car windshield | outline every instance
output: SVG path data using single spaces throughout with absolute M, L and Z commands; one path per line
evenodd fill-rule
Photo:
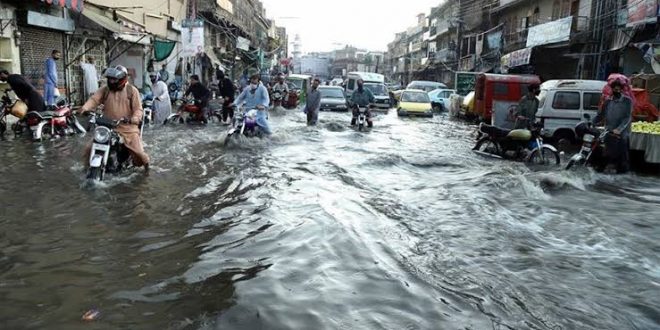
M 322 98 L 334 98 L 343 99 L 344 97 L 343 91 L 342 89 L 334 88 L 322 88 L 324 89 L 320 89 L 320 91 Z
M 402 102 L 423 103 L 430 103 L 430 100 L 428 94 L 420 92 L 407 92 L 402 95 Z
M 365 83 L 364 86 L 368 89 L 376 96 L 388 95 L 383 84 L 369 83 Z
M 293 86 L 294 89 L 302 89 L 303 84 L 303 80 L 295 79 L 296 80 L 292 79 L 291 80 L 287 80 L 288 83 Z

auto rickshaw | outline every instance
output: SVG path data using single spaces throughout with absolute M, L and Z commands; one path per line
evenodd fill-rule
M 285 79 L 290 88 L 288 102 L 286 107 L 290 109 L 295 108 L 300 104 L 304 104 L 306 101 L 306 94 L 307 90 L 310 86 L 311 76 L 307 75 L 291 74 Z

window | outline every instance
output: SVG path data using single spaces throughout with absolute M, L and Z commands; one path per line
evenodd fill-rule
M 576 110 L 580 110 L 580 93 L 576 92 L 557 92 L 554 97 L 553 104 L 553 109 Z
M 583 94 L 584 102 L 583 109 L 585 110 L 589 110 L 598 111 L 602 94 L 600 93 L 585 93 Z
M 496 82 L 498 83 L 494 83 L 494 88 L 493 86 L 495 96 L 507 96 L 509 93 L 509 88 L 508 84 L 504 83 Z
M 353 79 L 349 79 L 348 84 L 348 90 L 353 90 L 355 87 L 355 80 Z

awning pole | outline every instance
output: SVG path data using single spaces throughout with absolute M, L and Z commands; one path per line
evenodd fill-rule
M 125 53 L 135 44 L 140 44 L 138 43 L 148 35 L 144 34 L 143 36 L 139 38 L 136 42 L 132 43 L 116 56 L 109 61 L 108 64 L 112 62 L 119 57 Z M 124 39 L 123 41 L 125 41 Z M 126 42 L 128 42 L 127 40 Z

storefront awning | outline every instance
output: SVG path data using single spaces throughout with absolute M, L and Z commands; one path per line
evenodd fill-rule
M 41 0 L 41 2 L 51 5 L 57 6 L 70 9 L 74 11 L 81 12 L 83 12 L 84 6 L 83 0 Z
M 151 44 L 151 39 L 143 29 L 135 29 L 128 23 L 121 20 L 117 21 L 112 18 L 96 7 L 88 6 L 82 15 L 86 17 L 93 22 L 112 33 L 114 38 L 123 40 L 129 42 L 147 45 Z

